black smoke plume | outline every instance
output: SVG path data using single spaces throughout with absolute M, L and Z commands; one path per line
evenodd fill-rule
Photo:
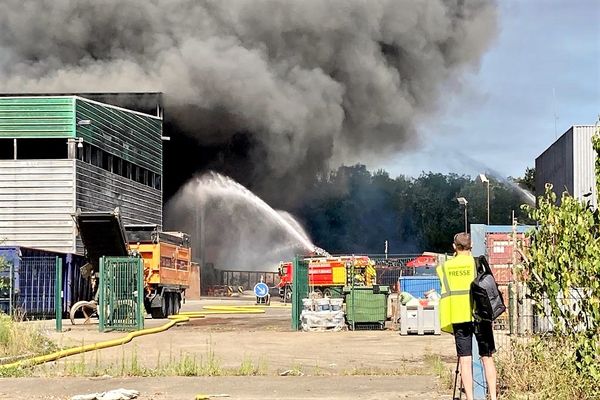
M 165 160 L 177 184 L 197 169 L 210 168 L 225 172 L 277 205 L 288 204 L 317 173 L 342 162 L 366 161 L 394 153 L 417 144 L 417 123 L 431 113 L 459 82 L 463 70 L 475 67 L 496 33 L 496 5 L 494 0 L 361 1 L 261 0 L 246 1 L 150 0 L 121 1 L 3 0 L 0 4 L 0 92 L 164 91 L 168 127 L 185 133 L 191 140 L 173 144 L 174 150 L 195 148 L 197 153 L 186 152 L 185 170 L 178 171 L 180 157 Z

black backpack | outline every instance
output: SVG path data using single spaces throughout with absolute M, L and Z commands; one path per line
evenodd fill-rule
M 485 256 L 475 257 L 476 273 L 475 278 L 471 285 L 470 291 L 473 304 L 473 316 L 476 321 L 493 321 L 499 317 L 506 309 L 502 295 L 499 290 L 490 267 Z

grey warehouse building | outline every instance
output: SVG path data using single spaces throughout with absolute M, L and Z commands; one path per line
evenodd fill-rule
M 102 94 L 86 95 L 71 94 L 67 95 L 1 95 L 0 100 L 0 240 L 4 245 L 15 245 L 64 253 L 84 253 L 72 215 L 79 209 L 83 211 L 110 211 L 118 206 L 124 223 L 162 225 L 163 125 L 160 94 L 140 94 L 139 99 L 155 98 L 155 114 L 141 112 L 96 100 L 127 98 L 136 103 L 136 94 Z
M 574 125 L 562 135 L 535 160 L 535 193 L 537 198 L 545 192 L 545 183 L 552 183 L 554 191 L 560 199 L 562 192 L 567 192 L 574 197 L 584 201 L 589 201 L 595 208 L 597 204 L 597 199 L 595 173 L 595 166 L 596 154 L 592 145 L 592 138 L 596 130 L 596 126 L 588 125 Z

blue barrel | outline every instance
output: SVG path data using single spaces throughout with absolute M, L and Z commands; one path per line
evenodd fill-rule
M 404 276 L 399 278 L 399 284 L 400 292 L 407 292 L 416 298 L 423 298 L 425 297 L 424 293 L 428 292 L 429 290 L 433 289 L 439 294 L 441 294 L 441 286 L 439 278 L 436 276 Z

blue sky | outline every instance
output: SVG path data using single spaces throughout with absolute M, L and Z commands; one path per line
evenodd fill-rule
M 370 169 L 382 167 L 395 176 L 400 174 L 417 176 L 423 171 L 466 173 L 472 175 L 488 170 L 494 170 L 505 176 L 521 176 L 527 166 L 534 166 L 534 161 L 552 142 L 572 125 L 596 123 L 600 111 L 600 0 L 576 0 L 572 1 L 542 0 L 510 1 L 500 0 L 499 34 L 483 58 L 479 70 L 463 76 L 464 85 L 461 91 L 442 101 L 442 106 L 438 113 L 420 125 L 421 147 L 399 155 L 381 165 L 369 165 Z M 555 109 L 558 116 L 555 136 Z

